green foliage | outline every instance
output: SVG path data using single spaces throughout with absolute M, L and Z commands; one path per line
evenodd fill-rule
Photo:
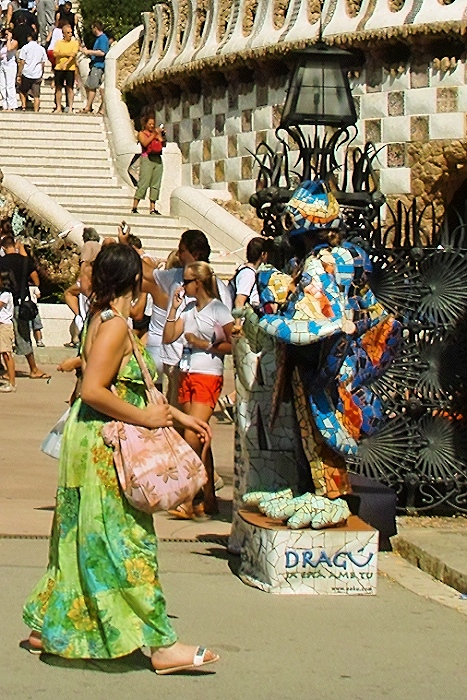
M 94 39 L 91 30 L 91 23 L 98 20 L 103 23 L 105 29 L 113 31 L 116 39 L 119 39 L 135 27 L 141 24 L 141 13 L 147 11 L 151 11 L 153 6 L 153 0 L 116 0 L 106 3 L 101 0 L 80 0 L 80 12 L 83 21 L 84 39 L 87 46 L 91 49 Z

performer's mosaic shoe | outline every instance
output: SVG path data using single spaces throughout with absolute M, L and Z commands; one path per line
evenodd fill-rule
M 266 503 L 278 499 L 284 499 L 282 498 L 293 499 L 293 493 L 291 489 L 288 488 L 283 490 L 275 492 L 259 491 L 254 491 L 244 494 L 242 498 L 245 504 L 250 505 L 255 505 L 257 506 L 261 503 Z
M 304 494 L 294 498 L 291 488 L 272 493 L 260 491 L 248 493 L 243 496 L 243 501 L 249 505 L 256 505 L 263 514 L 272 519 L 287 521 L 287 526 L 293 529 L 299 529 L 309 527 L 313 529 L 321 529 L 336 526 L 345 522 L 351 514 L 345 499 L 339 498 L 333 500 L 310 493 Z
M 299 506 L 293 515 L 287 520 L 287 526 L 293 529 L 301 529 L 309 526 L 313 529 L 322 529 L 328 527 L 336 526 L 345 522 L 350 515 L 350 511 L 345 500 L 338 498 L 333 500 L 312 494 L 305 494 Z
M 295 498 L 285 497 L 281 497 L 267 501 L 261 501 L 258 505 L 258 509 L 269 518 L 281 520 L 286 520 L 292 516 L 303 505 L 310 494 L 306 494 Z

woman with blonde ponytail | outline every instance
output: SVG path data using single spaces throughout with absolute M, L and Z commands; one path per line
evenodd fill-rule
M 163 343 L 172 343 L 183 334 L 185 346 L 180 365 L 180 381 L 178 395 L 178 401 L 185 413 L 208 423 L 222 390 L 223 380 L 223 356 L 231 353 L 231 334 L 234 321 L 229 309 L 220 301 L 215 275 L 208 263 L 199 261 L 185 265 L 182 285 L 176 291 L 166 321 L 163 336 Z M 204 494 L 199 494 L 193 503 L 184 503 L 170 514 L 183 519 L 205 518 L 207 514 L 216 514 L 218 510 L 214 489 L 214 466 L 210 450 L 205 464 L 208 475 L 208 481 L 204 488 Z M 202 443 L 194 431 L 187 429 L 184 434 L 185 439 L 197 453 L 201 455 Z M 177 319 L 177 312 L 182 304 L 185 295 L 196 299 L 184 308 Z

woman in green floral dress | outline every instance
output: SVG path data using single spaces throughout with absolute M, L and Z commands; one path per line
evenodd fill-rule
M 203 440 L 209 433 L 209 427 L 202 421 L 193 419 L 167 404 L 162 406 L 147 404 L 144 383 L 128 337 L 127 322 L 132 300 L 140 292 L 141 262 L 139 255 L 129 246 L 113 244 L 102 249 L 95 261 L 93 272 L 93 313 L 82 346 L 83 380 L 81 397 L 74 403 L 65 427 L 59 463 L 59 477 L 47 570 L 24 605 L 23 619 L 32 630 L 28 641 L 30 650 L 43 651 L 69 658 L 112 658 L 124 656 L 141 647 L 150 647 L 152 664 L 157 673 L 169 673 L 216 661 L 218 656 L 205 649 L 188 646 L 178 642 L 166 612 L 165 600 L 158 580 L 157 541 L 151 516 L 134 509 L 123 496 L 115 472 L 112 449 L 104 444 L 101 433 L 103 424 L 110 420 L 120 420 L 149 428 L 173 425 L 173 419 L 197 432 Z M 145 354 L 148 365 L 153 369 L 151 358 Z

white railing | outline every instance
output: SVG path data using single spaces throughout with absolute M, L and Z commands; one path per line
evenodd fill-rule
M 0 183 L 16 200 L 20 202 L 33 218 L 50 229 L 54 233 L 68 232 L 67 239 L 81 247 L 82 243 L 82 237 L 83 223 L 76 218 L 67 210 L 27 179 L 19 175 L 7 173 L 3 174 L 0 169 Z
M 130 47 L 138 41 L 143 30 L 143 26 L 139 25 L 112 46 L 106 56 L 105 63 L 105 83 L 104 98 L 110 138 L 115 164 L 118 172 L 123 181 L 132 186 L 128 173 L 128 168 L 134 155 L 140 152 L 140 147 L 136 140 L 134 126 L 130 119 L 127 107 L 122 98 L 121 93 L 117 86 L 118 60 Z M 149 25 L 145 25 L 147 30 Z
M 206 18 L 200 37 L 198 34 L 198 0 L 168 0 L 166 4 L 156 4 L 154 14 L 155 27 L 150 31 L 154 40 L 149 52 L 149 41 L 145 45 L 145 54 L 136 69 L 127 82 L 126 88 L 152 75 L 191 65 L 196 66 L 197 61 L 213 59 L 221 60 L 240 53 L 281 46 L 305 44 L 318 37 L 319 22 L 310 20 L 309 0 L 289 0 L 282 27 L 274 25 L 274 0 L 259 0 L 250 32 L 245 34 L 245 14 L 248 8 L 247 0 L 232 0 L 227 25 L 221 29 L 219 23 L 221 4 L 218 0 L 205 0 Z M 443 0 L 406 0 L 398 11 L 392 11 L 392 0 L 362 0 L 360 8 L 353 17 L 348 13 L 349 0 L 324 0 L 322 12 L 323 37 L 329 39 L 341 36 L 347 39 L 353 34 L 383 35 L 385 31 L 390 33 L 400 30 L 414 31 L 420 25 L 463 27 L 467 20 L 467 0 L 455 0 L 449 4 L 444 4 Z M 149 23 L 146 17 L 145 28 L 148 33 Z M 168 28 L 166 22 L 167 14 L 169 18 Z M 183 33 L 181 38 L 182 21 Z

